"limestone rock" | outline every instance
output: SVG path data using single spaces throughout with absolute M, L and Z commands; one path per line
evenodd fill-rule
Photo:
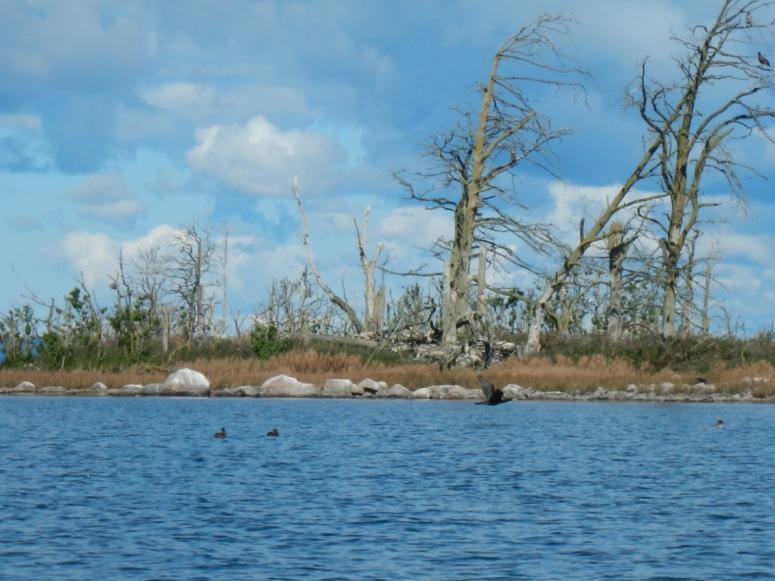
M 432 385 L 427 388 L 430 390 L 430 394 L 431 399 L 448 399 L 449 390 L 455 386 L 449 385 Z
M 165 395 L 194 396 L 206 396 L 210 395 L 210 384 L 208 380 L 202 373 L 187 368 L 183 368 L 171 373 L 160 387 L 160 392 L 164 392 Z
M 415 390 L 411 393 L 411 399 L 430 399 L 431 395 L 431 390 L 427 387 L 423 387 Z
M 355 396 L 359 396 L 364 394 L 364 388 L 347 379 L 328 379 L 324 384 L 321 393 L 321 397 L 338 398 L 347 398 Z
M 320 395 L 320 390 L 316 385 L 299 382 L 296 378 L 285 375 L 279 375 L 269 379 L 262 385 L 261 392 L 261 397 L 316 397 Z
M 129 396 L 137 396 L 143 394 L 144 386 L 137 384 L 127 384 L 119 388 L 109 389 L 107 393 L 108 395 Z
M 22 393 L 35 393 L 37 390 L 36 386 L 32 382 L 26 381 L 22 381 L 9 391 L 11 392 Z
M 449 399 L 472 400 L 482 399 L 483 395 L 482 391 L 477 389 L 471 389 L 456 385 L 454 385 L 449 390 L 447 395 Z
M 395 384 L 389 388 L 384 388 L 380 389 L 376 395 L 381 398 L 402 398 L 406 399 L 411 397 L 411 391 L 405 387 L 399 384 Z
M 243 386 L 238 386 L 226 387 L 216 391 L 211 391 L 211 397 L 261 397 L 262 388 L 258 386 L 245 385 Z
M 143 385 L 141 394 L 147 396 L 172 395 L 172 389 L 164 390 L 163 384 L 157 383 L 152 383 Z
M 533 391 L 529 388 L 524 388 L 517 384 L 509 384 L 504 386 L 502 390 L 505 398 L 515 399 L 531 399 L 534 395 Z
M 385 389 L 388 387 L 386 383 L 381 381 L 377 381 L 367 378 L 358 383 L 358 387 L 363 389 L 364 393 L 377 394 L 381 389 Z

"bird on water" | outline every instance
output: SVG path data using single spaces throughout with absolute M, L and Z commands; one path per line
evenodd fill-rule
M 277 428 L 274 428 L 266 434 L 268 437 L 279 437 L 279 432 Z
M 220 431 L 214 434 L 214 438 L 223 439 L 225 439 L 227 436 L 225 429 L 225 428 L 222 427 Z
M 509 402 L 512 398 L 505 398 L 502 389 L 495 387 L 492 383 L 482 376 L 478 377 L 481 388 L 483 392 L 485 401 L 483 402 L 479 402 L 479 405 L 496 405 Z

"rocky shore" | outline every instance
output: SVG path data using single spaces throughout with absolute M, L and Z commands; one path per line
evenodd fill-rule
M 191 397 L 340 398 L 378 399 L 388 398 L 422 400 L 482 400 L 482 390 L 455 385 L 433 385 L 412 390 L 398 384 L 389 386 L 384 382 L 368 379 L 356 383 L 349 379 L 330 379 L 319 385 L 300 382 L 296 378 L 285 375 L 274 376 L 260 385 L 247 385 L 235 387 L 213 387 L 203 374 L 189 369 L 181 369 L 171 374 L 163 383 L 153 383 L 144 385 L 130 384 L 111 389 L 99 382 L 82 389 L 74 389 L 57 386 L 38 386 L 26 381 L 12 387 L 0 387 L 0 395 L 99 396 L 168 396 Z M 764 402 L 775 403 L 775 397 L 755 398 L 751 388 L 738 393 L 721 392 L 712 384 L 702 382 L 692 385 L 679 385 L 668 383 L 653 385 L 630 385 L 620 391 L 600 387 L 590 392 L 547 391 L 511 384 L 503 386 L 504 396 L 516 401 L 531 400 L 581 401 L 586 400 L 612 401 L 677 402 Z M 767 379 L 754 377 L 749 379 L 751 387 Z

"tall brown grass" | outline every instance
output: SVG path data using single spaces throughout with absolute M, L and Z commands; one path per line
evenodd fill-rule
M 424 363 L 376 363 L 365 365 L 359 356 L 338 353 L 326 354 L 311 350 L 294 350 L 267 360 L 245 359 L 198 359 L 178 364 L 174 368 L 188 367 L 204 373 L 215 387 L 262 384 L 267 378 L 280 374 L 291 375 L 302 381 L 319 384 L 330 378 L 347 378 L 357 382 L 366 377 L 392 384 L 397 383 L 412 388 L 436 384 L 454 384 L 478 388 L 478 374 L 483 374 L 496 385 L 514 383 L 534 389 L 589 392 L 599 386 L 609 389 L 624 389 L 628 384 L 645 385 L 666 383 L 694 384 L 698 377 L 692 373 L 678 373 L 668 369 L 651 371 L 644 367 L 640 369 L 621 359 L 609 360 L 600 355 L 582 357 L 575 361 L 563 356 L 505 360 L 484 371 L 473 369 L 440 369 L 435 365 Z M 58 385 L 68 388 L 84 388 L 99 380 L 111 388 L 131 383 L 144 384 L 163 381 L 173 368 L 135 366 L 121 372 L 76 370 L 56 372 L 33 369 L 0 369 L 0 385 L 13 386 L 25 380 L 40 386 Z M 757 396 L 775 395 L 775 368 L 766 361 L 731 369 L 719 364 L 703 377 L 707 382 L 716 384 L 721 390 L 735 392 L 749 389 Z

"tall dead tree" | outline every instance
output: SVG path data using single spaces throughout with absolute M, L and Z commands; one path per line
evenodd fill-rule
M 602 239 L 602 231 L 614 215 L 625 207 L 644 206 L 655 198 L 628 199 L 628 195 L 639 181 L 658 174 L 664 189 L 662 195 L 669 199 L 671 207 L 663 244 L 665 280 L 662 333 L 667 336 L 675 335 L 675 295 L 681 254 L 688 234 L 696 223 L 700 208 L 707 206 L 700 201 L 701 182 L 706 170 L 711 169 L 721 174 L 735 191 L 741 191 L 736 169 L 741 165 L 728 145 L 734 140 L 750 136 L 757 130 L 765 138 L 772 140 L 762 123 L 774 114 L 761 92 L 771 86 L 771 70 L 758 62 L 751 42 L 753 30 L 759 34 L 771 30 L 772 24 L 744 26 L 746 12 L 761 13 L 774 2 L 763 0 L 724 0 L 714 23 L 709 26 L 696 26 L 690 30 L 689 39 L 679 41 L 686 50 L 685 56 L 677 60 L 680 76 L 676 83 L 663 83 L 647 79 L 645 60 L 630 98 L 646 125 L 649 135 L 644 153 L 632 172 L 589 230 L 581 233 L 579 243 L 566 255 L 562 265 L 548 278 L 543 293 L 534 304 L 524 354 L 540 351 L 540 335 L 547 303 L 562 285 L 592 244 Z
M 623 333 L 622 314 L 623 266 L 627 253 L 628 246 L 633 240 L 625 238 L 626 231 L 623 222 L 616 221 L 611 224 L 607 238 L 608 268 L 610 283 L 607 319 L 607 333 L 612 339 L 617 340 L 621 338 Z
M 363 333 L 363 325 L 354 309 L 346 300 L 335 293 L 325 281 L 320 273 L 315 261 L 310 242 L 309 225 L 307 217 L 301 197 L 298 178 L 294 177 L 292 187 L 292 191 L 297 203 L 302 221 L 303 228 L 302 241 L 307 257 L 308 266 L 319 286 L 334 305 L 341 310 L 357 334 Z
M 545 15 L 522 28 L 506 40 L 494 55 L 487 78 L 479 87 L 481 96 L 477 113 L 461 111 L 462 121 L 457 127 L 435 138 L 427 153 L 431 169 L 408 178 L 398 173 L 396 177 L 412 198 L 422 202 L 432 209 L 443 209 L 454 213 L 454 233 L 447 249 L 442 288 L 442 344 L 458 343 L 458 331 L 461 326 L 471 324 L 472 312 L 470 293 L 472 260 L 484 242 L 492 249 L 492 260 L 523 268 L 531 268 L 505 239 L 516 237 L 527 247 L 536 252 L 545 252 L 555 242 L 547 225 L 521 222 L 518 211 L 521 207 L 508 176 L 524 161 L 548 170 L 551 163 L 550 144 L 570 132 L 566 129 L 553 127 L 549 119 L 538 111 L 527 91 L 564 86 L 582 87 L 583 72 L 564 63 L 559 44 L 568 33 L 568 22 L 561 16 Z M 422 192 L 411 182 L 431 184 Z
M 373 257 L 369 259 L 367 253 L 369 208 L 365 209 L 362 226 L 354 219 L 354 224 L 357 244 L 361 266 L 364 276 L 364 308 L 362 320 L 346 299 L 336 294 L 324 280 L 315 262 L 310 243 L 309 226 L 306 214 L 300 193 L 298 179 L 294 178 L 292 190 L 298 206 L 303 225 L 303 232 L 302 239 L 307 257 L 308 266 L 321 289 L 329 299 L 344 315 L 356 333 L 379 334 L 383 323 L 385 306 L 384 287 L 376 282 L 376 271 L 383 245 L 380 241 L 376 246 Z
M 367 207 L 364 211 L 361 228 L 354 217 L 353 220 L 360 260 L 364 278 L 364 305 L 363 324 L 365 333 L 376 335 L 380 333 L 384 321 L 385 299 L 385 292 L 384 285 L 377 284 L 375 276 L 376 270 L 383 247 L 383 243 L 378 241 L 372 259 L 368 258 L 367 250 L 370 207 Z
M 652 216 L 651 221 L 660 233 L 664 286 L 661 333 L 668 338 L 676 333 L 677 294 L 682 265 L 689 238 L 696 229 L 703 209 L 717 204 L 708 201 L 703 186 L 710 173 L 725 181 L 733 195 L 743 196 L 743 188 L 739 173 L 741 169 L 756 171 L 744 164 L 739 148 L 739 142 L 756 134 L 775 143 L 767 125 L 775 115 L 771 93 L 773 77 L 771 69 L 757 57 L 761 41 L 770 42 L 773 30 L 772 8 L 775 3 L 763 0 L 724 0 L 712 24 L 695 26 L 682 38 L 675 38 L 684 54 L 676 59 L 678 71 L 677 81 L 663 82 L 648 78 L 645 61 L 636 82 L 637 96 L 634 101 L 650 133 L 659 140 L 659 177 L 663 191 L 668 195 L 669 209 L 664 217 Z
M 189 226 L 182 232 L 174 236 L 170 242 L 174 250 L 167 258 L 172 284 L 171 292 L 181 300 L 181 319 L 183 335 L 188 340 L 207 333 L 211 330 L 214 304 L 212 299 L 207 290 L 214 285 L 209 278 L 213 263 L 215 246 L 207 229 L 195 226 Z

